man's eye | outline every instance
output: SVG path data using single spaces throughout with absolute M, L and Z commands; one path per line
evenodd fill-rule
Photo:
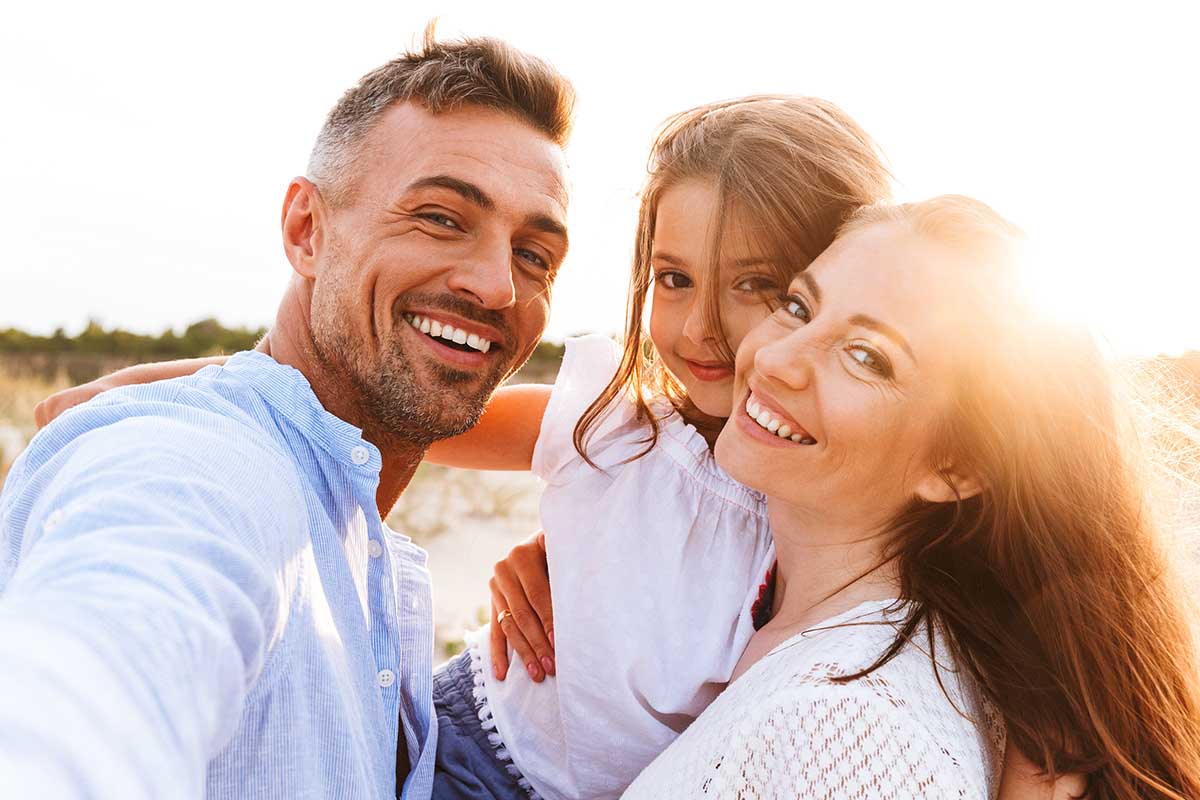
M 785 298 L 780 310 L 787 315 L 804 323 L 810 322 L 812 318 L 811 311 L 803 298 L 797 295 L 790 295 Z
M 549 263 L 542 256 L 531 250 L 523 248 L 517 248 L 512 251 L 517 257 L 543 270 L 549 270 Z
M 664 271 L 656 274 L 656 280 L 667 289 L 679 289 L 690 288 L 692 285 L 690 278 L 682 273 L 673 271 Z
M 418 215 L 423 219 L 427 220 L 439 226 L 460 231 L 461 227 L 457 221 L 447 215 L 434 212 L 429 212 Z

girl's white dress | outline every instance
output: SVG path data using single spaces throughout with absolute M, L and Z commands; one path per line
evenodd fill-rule
M 935 638 L 936 672 L 927 635 L 920 633 L 892 661 L 866 677 L 843 684 L 831 679 L 870 667 L 893 639 L 905 608 L 895 600 L 862 604 L 782 643 L 735 681 L 686 731 L 642 773 L 623 796 L 629 800 L 689 798 L 853 800 L 897 800 L 996 797 L 1005 740 L 1002 720 L 966 674 L 957 670 L 941 637 Z
M 513 663 L 504 682 L 494 679 L 486 631 L 469 638 L 480 718 L 502 760 L 510 760 L 535 792 L 546 798 L 614 798 L 694 720 L 723 689 L 754 629 L 749 612 L 773 553 L 763 497 L 732 480 L 717 466 L 703 438 L 666 405 L 657 406 L 664 417 L 658 442 L 646 456 L 630 460 L 645 448 L 647 427 L 636 419 L 631 401 L 614 403 L 595 430 L 587 450 L 600 469 L 585 464 L 571 441 L 576 422 L 615 373 L 621 352 L 606 337 L 590 336 L 570 340 L 542 425 L 533 460 L 533 471 L 547 482 L 541 505 L 554 607 L 557 677 L 535 685 L 520 662 Z

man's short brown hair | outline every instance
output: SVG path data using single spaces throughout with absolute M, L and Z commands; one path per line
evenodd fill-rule
M 436 115 L 470 105 L 502 111 L 520 118 L 561 147 L 565 145 L 570 132 L 575 95 L 572 85 L 552 66 L 497 39 L 482 37 L 438 42 L 433 22 L 426 27 L 421 50 L 405 54 L 370 72 L 344 94 L 329 113 L 312 149 L 307 174 L 332 203 L 344 200 L 354 187 L 349 174 L 362 142 L 383 112 L 397 102 L 415 101 Z

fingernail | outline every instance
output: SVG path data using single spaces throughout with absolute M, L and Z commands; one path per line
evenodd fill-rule
M 527 670 L 531 678 L 536 681 L 538 677 L 538 668 L 536 662 L 531 661 L 527 665 Z
M 553 631 L 551 631 L 547 634 L 550 645 L 553 647 L 555 646 L 554 635 Z
M 554 675 L 554 662 L 549 656 L 541 658 L 541 662 L 547 674 Z
M 505 677 L 505 670 L 498 666 L 494 666 L 494 671 L 495 675 L 498 680 L 503 681 Z

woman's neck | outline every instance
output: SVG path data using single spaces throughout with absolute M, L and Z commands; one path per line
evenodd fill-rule
M 879 525 L 864 521 L 849 521 L 832 515 L 813 512 L 769 499 L 768 512 L 775 545 L 777 561 L 770 628 L 802 630 L 831 617 L 845 612 L 867 601 L 893 599 L 899 596 L 898 574 L 893 563 L 881 564 L 885 538 Z

